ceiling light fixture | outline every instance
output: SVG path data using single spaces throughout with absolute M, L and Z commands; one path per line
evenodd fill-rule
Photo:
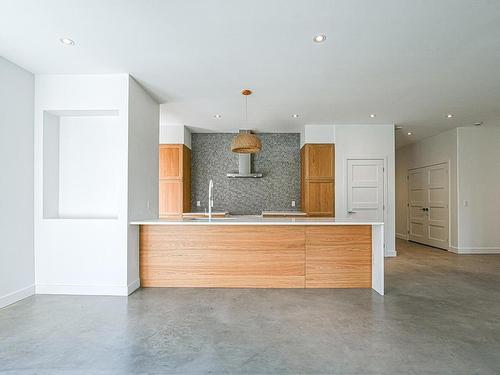
M 216 119 L 221 119 L 222 117 L 222 115 L 220 114 L 215 114 L 213 117 Z
M 292 117 L 295 118 L 299 118 L 299 114 L 292 114 Z
M 453 114 L 447 114 L 447 118 L 452 118 L 453 116 Z
M 249 130 L 242 130 L 237 136 L 233 138 L 231 146 L 231 151 L 236 153 L 247 154 L 257 153 L 261 151 L 262 147 L 261 140 L 254 134 Z M 252 91 L 248 89 L 244 89 L 241 93 L 244 97 L 245 102 L 244 113 L 245 121 L 245 125 L 248 126 L 248 96 L 252 94 Z
M 412 132 L 409 132 L 407 133 L 409 137 L 410 136 L 412 135 Z
M 317 34 L 319 35 L 314 36 L 313 41 L 316 43 L 321 43 L 325 41 L 326 39 L 326 35 L 322 34 Z
M 370 114 L 369 116 L 370 118 L 374 118 L 377 116 L 374 114 Z
M 75 44 L 74 40 L 73 40 L 69 38 L 61 38 L 60 41 L 63 44 L 68 46 L 72 46 L 75 45 Z

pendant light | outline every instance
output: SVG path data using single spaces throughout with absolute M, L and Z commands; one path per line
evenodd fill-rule
M 252 134 L 250 130 L 240 130 L 240 132 L 237 136 L 233 138 L 231 146 L 231 151 L 236 153 L 247 154 L 257 153 L 261 151 L 262 146 L 261 141 L 255 134 Z M 248 113 L 248 109 L 247 100 L 248 96 L 252 94 L 252 90 L 246 89 L 241 92 L 244 97 L 245 101 L 245 123 L 247 123 Z

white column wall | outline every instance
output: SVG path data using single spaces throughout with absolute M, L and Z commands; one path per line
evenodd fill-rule
M 127 274 L 127 225 L 128 213 L 127 209 L 128 137 L 128 74 L 117 75 L 40 75 L 35 77 L 35 138 L 34 142 L 35 162 L 35 204 L 34 208 L 35 228 L 35 280 L 37 293 L 94 294 L 128 295 Z M 106 111 L 118 112 L 116 131 L 111 147 L 115 150 L 117 159 L 116 167 L 116 218 L 43 218 L 43 111 L 70 113 Z
M 458 246 L 451 250 L 461 253 L 500 253 L 500 150 L 500 126 L 483 126 L 481 127 L 466 127 L 458 128 L 458 141 L 457 145 L 458 157 L 458 195 L 457 199 L 458 211 Z
M 34 245 L 33 212 L 33 118 L 34 78 L 31 73 L 0 57 L 0 168 L 1 172 L 0 191 L 0 235 L 2 242 L 0 249 L 0 308 L 15 302 L 34 293 L 34 262 L 33 249 Z
M 154 219 L 158 218 L 158 148 L 159 120 L 159 106 L 156 102 L 134 79 L 130 77 L 129 86 L 129 114 L 128 159 L 128 221 Z M 127 224 L 128 228 L 127 284 L 130 292 L 136 289 L 139 285 L 139 226 Z

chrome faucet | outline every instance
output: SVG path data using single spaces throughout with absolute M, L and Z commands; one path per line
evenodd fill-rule
M 212 196 L 213 192 L 213 180 L 211 179 L 209 183 L 209 195 L 208 210 L 208 214 L 209 222 L 212 218 L 212 214 L 213 198 Z

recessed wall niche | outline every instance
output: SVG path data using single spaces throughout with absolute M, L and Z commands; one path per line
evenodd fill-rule
M 118 218 L 119 173 L 120 152 L 124 152 L 118 137 L 120 120 L 118 110 L 66 110 L 62 111 L 43 111 L 43 219 L 114 219 Z

